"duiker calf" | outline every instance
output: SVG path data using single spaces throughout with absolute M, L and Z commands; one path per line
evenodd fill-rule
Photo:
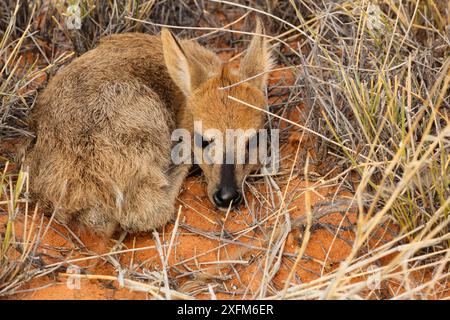
M 223 132 L 227 129 L 258 129 L 264 126 L 264 114 L 229 99 L 228 94 L 262 108 L 266 104 L 264 92 L 266 75 L 254 77 L 269 70 L 270 58 L 264 37 L 255 35 L 238 70 L 233 70 L 212 52 L 190 40 L 179 40 L 164 28 L 161 37 L 135 33 L 110 36 L 101 42 L 98 47 L 77 58 L 54 77 L 40 96 L 30 115 L 30 123 L 37 137 L 29 144 L 24 163 L 29 167 L 33 192 L 40 201 L 55 210 L 58 219 L 64 222 L 77 221 L 95 232 L 111 235 L 118 226 L 132 232 L 146 231 L 163 225 L 170 220 L 174 212 L 174 202 L 189 169 L 188 165 L 173 166 L 171 159 L 171 132 L 176 128 L 185 128 L 194 135 L 193 121 L 201 121 L 204 129 L 215 128 Z M 251 164 L 200 164 L 207 180 L 208 196 L 217 207 L 222 208 L 238 204 L 242 197 L 240 188 L 244 176 L 254 168 Z M 198 154 L 213 137 L 203 137 L 204 143 L 194 145 L 194 153 Z M 225 90 L 220 88 L 248 78 L 252 79 Z M 258 19 L 256 34 L 264 32 Z

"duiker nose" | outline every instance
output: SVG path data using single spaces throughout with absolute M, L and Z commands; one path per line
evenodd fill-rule
M 216 205 L 221 208 L 228 208 L 231 202 L 232 202 L 233 207 L 237 206 L 242 200 L 242 196 L 240 192 L 234 188 L 228 187 L 222 187 L 213 195 L 213 199 Z

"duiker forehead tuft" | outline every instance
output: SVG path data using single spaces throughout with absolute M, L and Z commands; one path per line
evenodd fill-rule
M 226 87 L 229 87 L 241 81 L 240 80 L 240 79 L 238 71 L 236 68 L 234 68 L 228 64 L 223 64 L 222 67 L 220 76 L 221 90 L 225 90 L 225 92 L 228 88 Z
M 195 120 L 202 122 L 203 128 L 215 128 L 220 130 L 231 129 L 248 129 L 252 128 L 257 129 L 262 127 L 264 123 L 263 119 L 265 116 L 264 112 L 250 107 L 231 99 L 230 96 L 260 108 L 264 108 L 266 104 L 264 95 L 260 90 L 245 83 L 240 83 L 240 78 L 232 73 L 237 70 L 235 70 L 224 64 L 221 73 L 207 82 L 202 87 L 189 101 L 189 105 L 193 113 Z

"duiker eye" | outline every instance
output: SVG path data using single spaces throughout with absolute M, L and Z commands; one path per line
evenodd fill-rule
M 198 147 L 204 149 L 211 144 L 212 141 L 203 139 L 202 137 L 196 137 L 195 142 L 195 143 L 197 146 Z
M 203 149 L 210 145 L 211 143 L 211 141 L 203 140 L 202 141 L 202 147 Z
M 195 133 L 195 143 L 197 147 L 201 147 L 203 149 L 210 145 L 212 141 L 208 140 L 207 140 L 200 135 L 201 134 Z

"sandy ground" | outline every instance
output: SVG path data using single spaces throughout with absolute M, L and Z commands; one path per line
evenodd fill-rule
M 249 249 L 242 245 L 229 244 L 220 240 L 220 235 L 227 233 L 236 234 L 240 231 L 248 229 L 248 224 L 253 218 L 247 209 L 240 212 L 230 212 L 228 216 L 215 211 L 203 194 L 203 185 L 199 178 L 191 178 L 185 183 L 184 190 L 180 196 L 180 203 L 184 203 L 178 217 L 179 225 L 167 264 L 170 270 L 170 278 L 177 284 L 180 291 L 188 293 L 196 293 L 196 281 L 210 281 L 218 298 L 243 298 L 252 296 L 258 289 L 263 277 L 265 250 Z M 109 252 L 117 244 L 112 240 L 105 240 L 82 231 L 78 241 L 62 226 L 53 223 L 43 240 L 41 252 L 44 261 L 48 264 L 54 263 L 62 259 L 73 261 L 70 265 L 82 268 L 83 273 L 99 276 L 106 275 L 117 277 L 119 272 L 111 263 L 99 258 L 82 261 L 76 260 Z M 67 278 L 56 274 L 32 280 L 27 289 L 51 286 L 31 292 L 17 295 L 21 299 L 145 299 L 147 294 L 121 289 L 117 281 L 99 280 L 82 280 L 78 289 L 68 289 Z M 347 242 L 336 237 L 326 229 L 320 229 L 313 232 L 305 253 L 305 259 L 298 264 L 294 281 L 298 283 L 310 281 L 333 270 L 347 256 L 351 247 Z M 121 267 L 149 272 L 161 270 L 162 262 L 151 233 L 150 234 L 128 235 L 117 250 L 139 249 L 132 253 L 125 253 L 118 255 Z M 284 249 L 285 256 L 282 260 L 280 269 L 276 274 L 273 284 L 275 290 L 281 290 L 293 264 L 293 259 L 287 255 L 293 255 L 299 246 L 298 232 L 294 231 L 288 237 Z M 231 241 L 266 248 L 260 232 L 249 231 Z M 174 230 L 174 223 L 170 223 L 162 230 L 158 230 L 160 241 L 163 245 L 170 243 Z M 292 202 L 291 218 L 294 219 L 304 214 L 304 195 Z M 323 188 L 310 198 L 313 205 L 331 192 L 330 188 Z M 341 223 L 342 215 L 333 213 L 322 221 L 337 224 Z M 341 232 L 342 237 L 351 240 L 352 236 L 351 232 Z M 296 179 L 299 188 L 306 188 L 306 183 Z M 17 234 L 20 238 L 21 223 L 16 223 Z M 209 298 L 207 293 L 199 292 L 200 297 Z M 231 265 L 225 261 L 239 261 Z M 195 270 L 204 270 L 198 274 Z

